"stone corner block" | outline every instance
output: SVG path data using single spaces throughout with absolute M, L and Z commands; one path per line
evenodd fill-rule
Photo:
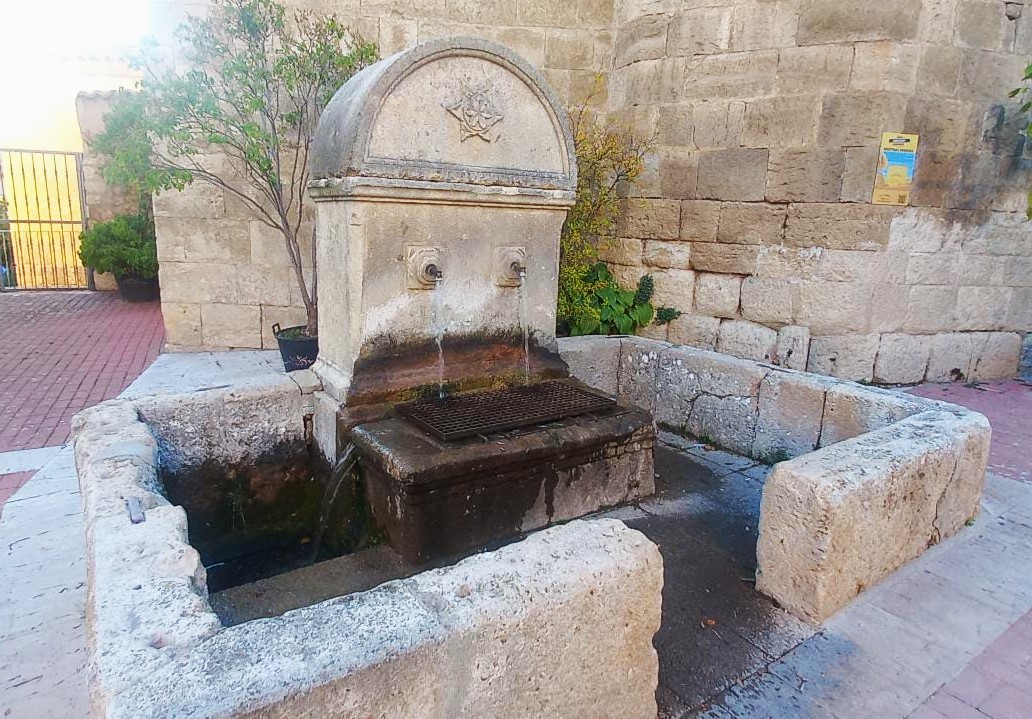
M 757 588 L 803 619 L 819 624 L 857 595 L 960 528 L 976 514 L 985 473 L 990 433 L 987 423 L 973 412 L 963 415 L 931 411 L 918 414 L 884 428 L 776 465 L 764 484 L 759 531 Z M 865 472 L 854 471 L 859 462 Z
M 621 339 L 605 336 L 562 337 L 558 342 L 560 356 L 568 365 L 571 375 L 590 386 L 613 395 L 618 394 L 618 376 L 620 361 Z

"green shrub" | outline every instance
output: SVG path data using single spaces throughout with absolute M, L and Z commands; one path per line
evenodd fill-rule
M 604 124 L 593 116 L 588 106 L 590 98 L 570 113 L 578 166 L 578 180 L 575 203 L 569 212 L 561 233 L 557 330 L 563 335 L 606 334 L 630 334 L 653 321 L 653 317 L 669 319 L 680 314 L 671 308 L 654 308 L 651 301 L 655 286 L 651 275 L 642 276 L 635 291 L 622 287 L 598 256 L 598 244 L 613 235 L 619 208 L 618 186 L 635 182 L 643 170 L 645 154 L 651 149 L 652 141 L 639 139 L 631 133 Z
M 147 279 L 157 276 L 158 267 L 154 226 L 150 217 L 142 214 L 119 216 L 107 222 L 96 223 L 80 236 L 79 256 L 84 265 L 100 273 L 112 273 L 117 276 L 134 275 Z

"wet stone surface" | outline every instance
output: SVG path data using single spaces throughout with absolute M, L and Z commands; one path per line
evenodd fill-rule
M 763 478 L 769 468 L 742 457 L 710 449 L 666 433 L 656 445 L 657 494 L 632 511 L 625 509 L 613 513 L 657 544 L 664 559 L 663 624 L 654 641 L 660 660 L 660 683 L 657 694 L 661 717 L 691 716 L 706 709 L 725 690 L 766 667 L 813 634 L 814 630 L 774 605 L 772 601 L 755 591 L 756 541 Z

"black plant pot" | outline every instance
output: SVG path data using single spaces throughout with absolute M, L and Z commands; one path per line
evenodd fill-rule
M 278 344 L 285 370 L 289 372 L 309 368 L 316 360 L 318 353 L 318 337 L 305 335 L 305 326 L 281 328 L 279 324 L 274 324 L 272 328 Z
M 149 278 L 142 278 L 133 273 L 115 275 L 116 282 L 120 296 L 124 301 L 135 303 L 157 301 L 160 297 L 160 291 L 157 277 Z

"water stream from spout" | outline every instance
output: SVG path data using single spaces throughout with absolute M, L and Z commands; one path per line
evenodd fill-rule
M 325 489 L 320 509 L 318 523 L 312 544 L 310 559 L 310 563 L 316 563 L 326 529 L 337 496 L 344 481 L 351 473 L 358 461 L 358 455 L 354 444 L 349 442 L 333 468 Z
M 517 294 L 518 304 L 518 319 L 523 341 L 523 352 L 525 383 L 526 385 L 530 384 L 529 329 L 526 308 L 525 304 L 526 300 L 524 289 L 524 285 L 526 277 L 526 273 L 525 269 L 520 269 L 518 276 Z
M 445 359 L 443 349 L 443 341 L 445 330 L 445 324 L 443 316 L 443 293 L 442 289 L 443 277 L 438 276 L 435 280 L 431 303 L 431 330 L 434 334 L 438 353 L 438 382 L 439 388 L 438 395 L 441 400 L 445 397 L 444 381 L 445 377 Z

